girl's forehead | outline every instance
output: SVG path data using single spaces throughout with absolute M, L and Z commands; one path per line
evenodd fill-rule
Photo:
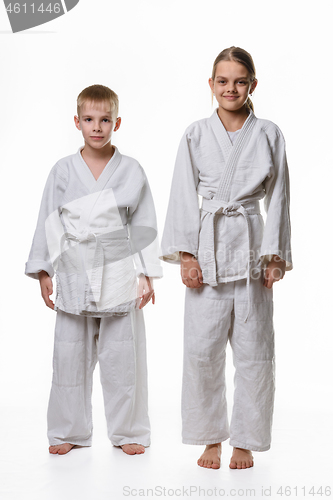
M 215 75 L 218 76 L 226 76 L 226 74 L 237 74 L 237 76 L 242 76 L 247 77 L 249 74 L 247 68 L 242 64 L 238 62 L 234 61 L 220 61 L 216 66 L 216 70 Z

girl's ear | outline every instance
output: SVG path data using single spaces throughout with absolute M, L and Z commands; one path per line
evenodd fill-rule
M 258 81 L 256 78 L 252 83 L 250 87 L 250 93 L 251 95 L 254 91 L 258 83 Z
M 209 78 L 208 82 L 212 92 L 214 95 L 214 82 L 212 78 Z

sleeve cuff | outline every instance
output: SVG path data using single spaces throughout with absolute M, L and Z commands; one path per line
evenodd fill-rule
M 189 248 L 185 246 L 181 246 L 176 249 L 176 247 L 172 247 L 168 249 L 169 252 L 173 250 L 174 249 L 173 253 L 169 253 L 163 252 L 163 248 L 161 251 L 159 257 L 162 260 L 166 262 L 176 264 L 180 264 L 180 252 L 186 252 L 192 254 L 198 261 L 198 253 L 197 249 Z
M 264 253 L 260 256 L 260 260 L 262 267 L 266 267 L 268 263 L 272 261 L 273 255 L 277 255 L 283 260 L 286 262 L 286 271 L 289 271 L 293 269 L 293 265 L 292 261 L 290 257 L 289 258 L 284 255 L 283 252 L 276 250 L 278 251 L 273 251 L 269 253 Z
M 25 274 L 29 277 L 33 278 L 34 279 L 39 279 L 38 273 L 43 270 L 48 273 L 51 278 L 54 276 L 54 270 L 52 266 L 49 262 L 45 261 L 28 261 L 25 266 Z
M 141 266 L 136 267 L 136 275 L 138 278 L 140 274 L 143 274 L 149 277 L 157 279 L 163 277 L 163 271 L 162 266 L 156 265 L 149 265 L 151 266 L 147 266 L 145 269 Z

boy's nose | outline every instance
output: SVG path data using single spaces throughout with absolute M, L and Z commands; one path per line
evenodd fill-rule
M 101 129 L 100 124 L 96 123 L 95 125 L 94 123 L 94 127 L 93 130 L 96 131 L 100 131 Z

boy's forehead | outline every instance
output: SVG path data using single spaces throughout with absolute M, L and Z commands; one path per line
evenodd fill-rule
M 81 110 L 82 114 L 85 114 L 93 112 L 93 111 L 102 112 L 102 113 L 112 115 L 111 107 L 111 103 L 110 102 L 105 100 L 101 101 L 96 101 L 86 100 L 82 105 Z

